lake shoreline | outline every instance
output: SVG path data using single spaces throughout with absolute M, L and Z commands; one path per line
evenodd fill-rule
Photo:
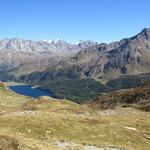
M 35 87 L 31 85 L 27 84 L 16 83 L 14 84 L 7 84 L 7 87 L 12 91 L 18 94 L 19 94 L 32 97 L 35 98 L 37 98 L 41 96 L 48 96 L 53 97 L 53 95 L 50 91 L 49 93 L 49 90 L 41 88 L 42 87 Z

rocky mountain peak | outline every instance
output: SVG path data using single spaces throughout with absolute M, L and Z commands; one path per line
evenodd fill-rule
M 146 33 L 150 34 L 150 28 L 144 28 L 141 33 Z
M 150 28 L 144 28 L 140 33 L 130 39 L 141 39 L 150 40 Z
M 150 40 L 150 28 L 146 28 L 140 33 L 144 35 L 142 36 L 146 36 L 144 37 L 148 40 Z

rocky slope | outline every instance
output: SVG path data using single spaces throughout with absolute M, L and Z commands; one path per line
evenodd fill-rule
M 34 71 L 38 70 L 40 71 L 44 70 L 49 66 L 52 61 L 50 60 L 55 59 L 49 54 L 44 53 L 42 54 L 37 54 L 26 52 L 19 51 L 15 50 L 10 50 L 6 49 L 4 50 L 0 50 L 0 71 L 11 71 L 11 70 L 15 71 L 16 69 L 18 70 L 18 74 L 22 72 L 22 71 L 28 72 L 29 71 L 30 73 L 30 69 L 31 67 L 31 72 Z M 25 66 L 26 68 L 26 69 L 24 68 Z M 21 72 L 19 72 L 20 70 Z
M 132 38 L 124 39 L 119 42 L 112 43 L 108 44 L 99 44 L 93 47 L 85 49 L 85 50 L 78 53 L 68 61 L 69 63 L 73 64 L 88 76 L 110 79 L 111 78 L 116 77 L 122 74 L 136 74 L 149 72 L 150 68 L 150 29 L 146 28 L 140 32 L 140 33 L 133 37 Z

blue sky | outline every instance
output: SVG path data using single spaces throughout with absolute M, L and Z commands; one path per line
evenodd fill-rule
M 93 40 L 99 42 L 107 42 L 119 40 L 126 37 L 130 37 L 141 31 L 144 27 L 150 27 L 150 0 L 0 0 L 0 39 L 6 38 L 17 37 L 21 38 L 34 40 L 49 39 L 55 39 L 59 38 L 68 41 L 74 42 L 80 40 Z

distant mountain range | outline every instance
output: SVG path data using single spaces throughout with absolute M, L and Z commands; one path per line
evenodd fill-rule
M 59 40 L 53 41 L 45 40 L 37 41 L 37 42 L 29 40 L 25 40 L 17 38 L 13 38 L 11 39 L 4 39 L 0 41 L 0 50 L 13 50 L 21 52 L 32 53 L 50 53 L 54 55 L 60 55 L 64 56 L 69 55 L 67 56 L 72 55 L 76 53 L 81 50 L 91 46 L 95 44 L 95 42 L 89 41 L 82 41 L 76 44 L 68 43 L 65 41 Z
M 0 41 L 0 71 L 3 71 L 18 70 L 17 74 L 26 74 L 35 71 L 40 71 L 44 70 L 54 63 L 58 62 L 61 59 L 65 57 L 70 57 L 72 56 L 83 49 L 87 47 L 89 47 L 95 43 L 91 41 L 86 41 L 81 43 L 75 44 L 71 44 L 61 40 L 54 41 L 48 42 L 50 41 L 40 41 L 36 42 L 29 40 L 25 40 L 17 38 L 13 38 L 11 39 L 5 39 Z
M 8 71 L 15 75 L 28 74 L 35 71 L 40 71 L 51 70 L 59 72 L 59 68 L 66 70 L 71 67 L 75 72 L 77 72 L 83 77 L 92 77 L 107 80 L 120 76 L 122 74 L 136 74 L 145 73 L 149 72 L 150 68 L 150 28 L 145 28 L 137 35 L 130 38 L 123 39 L 118 42 L 113 42 L 109 44 L 103 43 L 99 44 L 95 42 L 89 41 L 82 41 L 76 44 L 72 44 L 61 40 L 53 41 L 39 41 L 35 42 L 30 40 L 24 40 L 16 38 L 10 39 L 5 39 L 0 41 L 0 71 Z

